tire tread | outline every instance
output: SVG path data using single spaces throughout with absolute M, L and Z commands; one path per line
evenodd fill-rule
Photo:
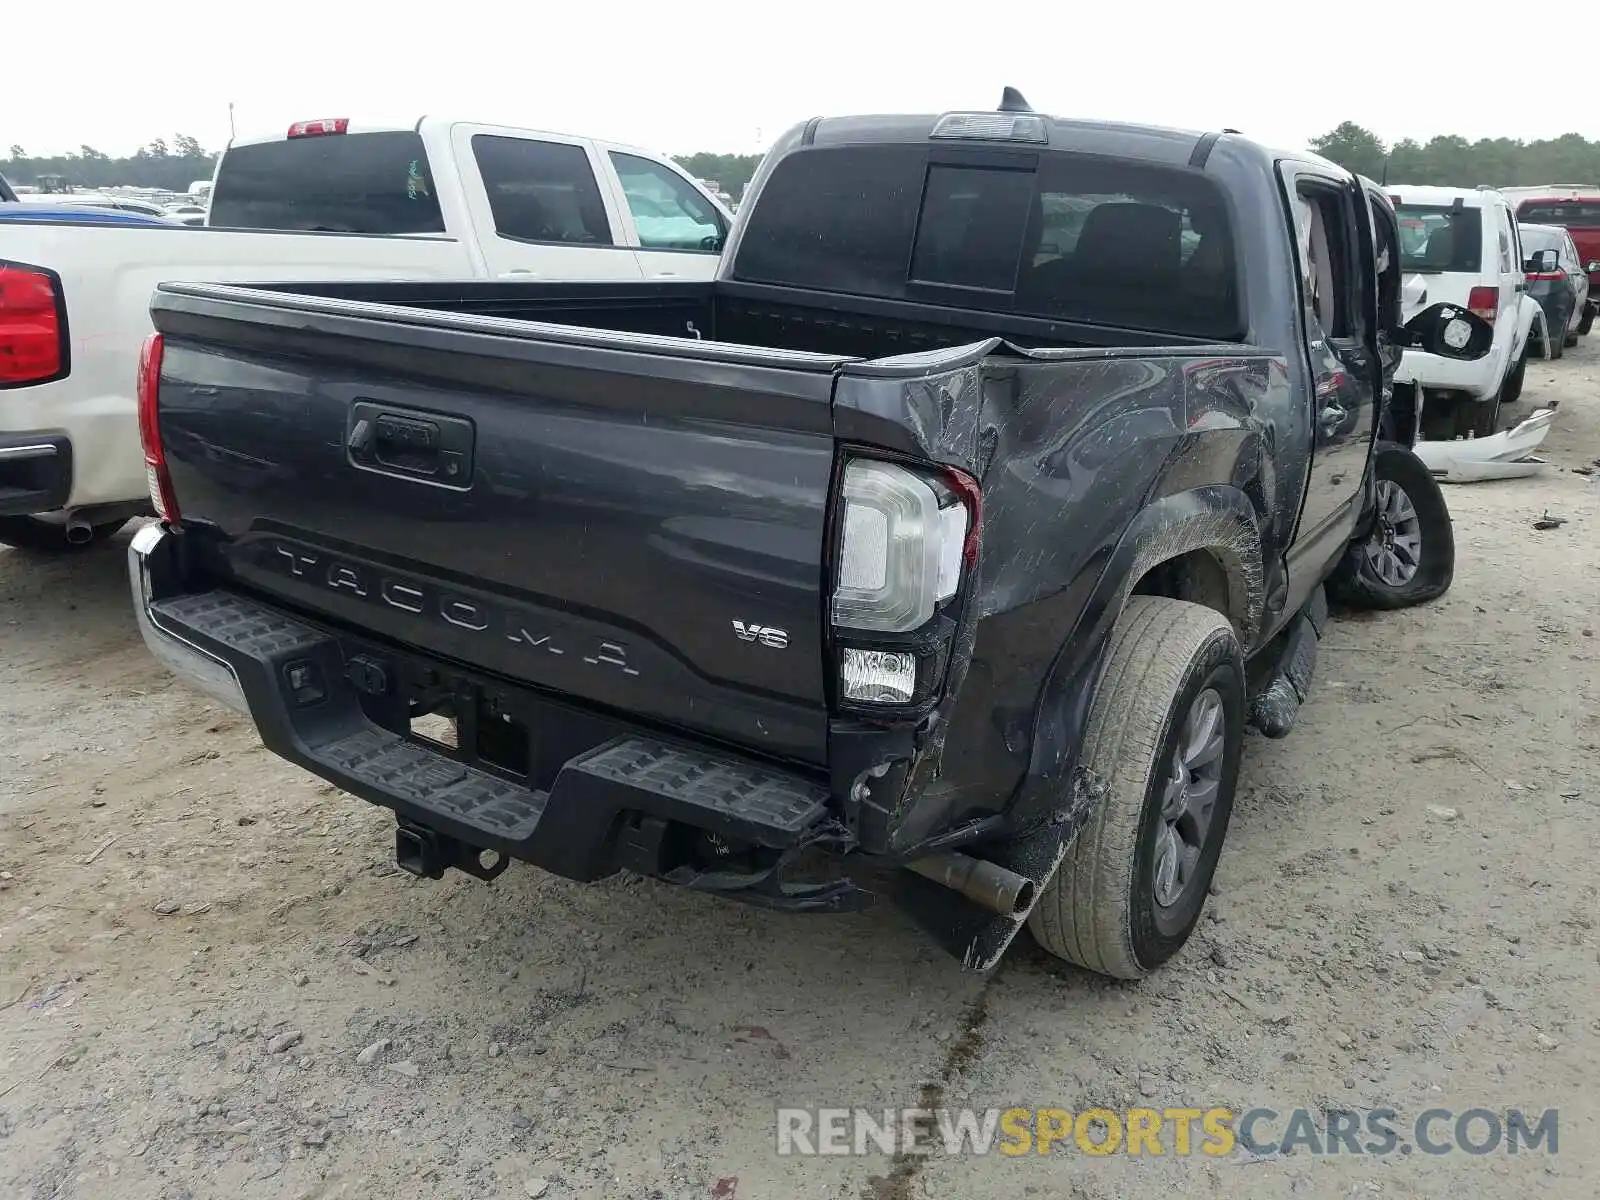
M 1087 969 L 1116 978 L 1137 978 L 1146 973 L 1133 954 L 1127 875 L 1135 850 L 1149 778 L 1162 742 L 1171 703 L 1196 655 L 1221 631 L 1233 637 L 1231 624 L 1219 613 L 1205 606 L 1163 597 L 1131 597 L 1111 637 L 1108 665 L 1087 723 L 1081 759 L 1105 781 L 1108 792 L 1074 842 L 1028 920 L 1035 937 L 1048 951 Z

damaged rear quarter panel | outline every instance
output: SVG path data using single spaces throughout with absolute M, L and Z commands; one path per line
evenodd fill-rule
M 1249 650 L 1261 624 L 1264 591 L 1262 542 L 1282 546 L 1290 533 L 1304 471 L 1274 469 L 1272 416 L 1288 407 L 1285 364 L 1266 352 L 1240 346 L 1028 351 L 997 341 L 846 367 L 835 393 L 835 429 L 839 439 L 956 466 L 977 477 L 984 497 L 979 565 L 936 734 L 925 743 L 893 843 L 903 848 L 961 819 L 1010 806 L 1017 828 L 1041 816 L 1076 825 L 1088 811 L 1062 783 L 1073 766 L 1105 642 L 1127 596 L 1141 575 L 1161 561 L 1201 548 L 1214 554 L 1226 577 L 1229 614 Z

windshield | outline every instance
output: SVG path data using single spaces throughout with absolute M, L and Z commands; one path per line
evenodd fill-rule
M 1480 270 L 1482 253 L 1482 211 L 1477 208 L 1401 204 L 1396 207 L 1401 236 L 1401 263 L 1403 271 L 1432 273 L 1453 272 L 1476 273 Z
M 1233 231 L 1225 200 L 1213 182 L 1185 169 L 1055 152 L 1034 160 L 983 162 L 909 144 L 831 147 L 794 153 L 779 163 L 750 212 L 732 273 L 738 280 L 1228 341 L 1242 337 Z
M 443 233 L 444 225 L 421 137 L 413 131 L 313 136 L 245 145 L 228 150 L 223 157 L 210 206 L 210 225 L 223 227 L 377 234 Z
M 1600 201 L 1571 202 L 1535 202 L 1523 204 L 1518 210 L 1519 222 L 1540 223 L 1583 228 L 1600 227 Z

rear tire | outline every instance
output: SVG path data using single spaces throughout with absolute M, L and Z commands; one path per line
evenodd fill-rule
M 1496 420 L 1498 416 L 1498 406 L 1502 403 L 1514 403 L 1519 400 L 1524 386 L 1527 364 L 1528 347 L 1525 347 L 1524 353 L 1516 365 L 1508 374 L 1503 382 L 1494 403 Z M 1491 427 L 1487 433 L 1492 434 L 1496 430 Z M 1477 436 L 1487 436 L 1487 434 L 1480 432 Z
M 1424 463 L 1409 449 L 1382 441 L 1374 450 L 1373 474 L 1378 497 L 1372 531 L 1366 539 L 1350 547 L 1326 584 L 1331 597 L 1352 608 L 1382 610 L 1403 608 L 1429 602 L 1444 594 L 1452 584 L 1455 552 L 1452 522 L 1442 490 Z
M 1224 841 L 1238 775 L 1246 715 L 1243 656 L 1231 624 L 1211 608 L 1165 597 L 1137 596 L 1129 600 L 1112 633 L 1105 673 L 1091 708 L 1083 745 L 1083 764 L 1106 785 L 1106 795 L 1047 884 L 1028 920 L 1032 935 L 1047 952 L 1092 971 L 1118 979 L 1140 979 L 1174 955 L 1188 940 L 1201 913 Z
M 1498 431 L 1501 405 L 1505 402 L 1501 395 L 1497 394 L 1475 403 L 1469 402 L 1464 405 L 1460 418 L 1460 424 L 1464 435 L 1469 434 L 1474 437 L 1490 437 Z
M 81 553 L 102 544 L 117 533 L 127 523 L 126 519 L 103 523 L 91 526 L 91 536 L 86 541 L 75 543 L 67 539 L 67 526 L 31 516 L 0 517 L 0 544 L 37 554 L 58 555 Z
M 1577 329 L 1577 333 L 1581 336 L 1585 336 L 1590 333 L 1595 317 L 1595 309 L 1587 307 L 1585 313 Z

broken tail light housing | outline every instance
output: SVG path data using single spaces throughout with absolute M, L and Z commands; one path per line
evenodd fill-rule
M 68 351 L 65 314 L 59 280 L 53 272 L 28 266 L 0 264 L 0 388 L 25 386 L 53 381 L 66 375 L 68 370 Z
M 1470 290 L 1467 307 L 1469 311 L 1491 325 L 1495 324 L 1499 309 L 1499 286 L 1476 286 Z
M 144 456 L 150 501 L 157 514 L 168 523 L 178 523 L 180 516 L 159 430 L 159 387 L 164 349 L 163 334 L 153 333 L 147 337 L 141 349 L 137 377 L 137 410 L 139 430 Z
M 926 472 L 876 459 L 852 457 L 842 472 L 837 562 L 830 612 L 838 651 L 838 698 L 846 704 L 907 706 L 926 700 L 942 675 L 955 625 L 948 611 L 977 559 L 980 496 L 976 482 L 959 471 Z

